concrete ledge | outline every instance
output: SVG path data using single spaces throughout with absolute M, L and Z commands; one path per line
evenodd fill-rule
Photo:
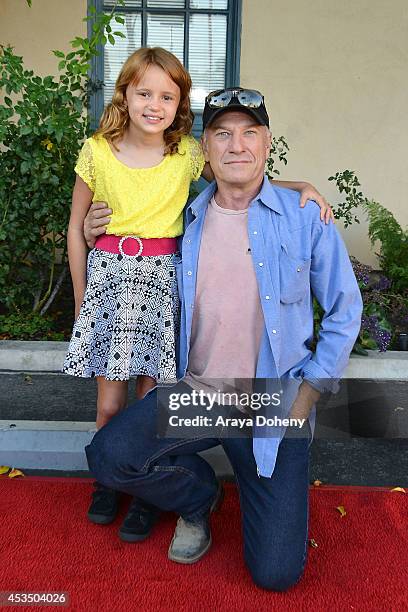
M 41 421 L 0 421 L 0 465 L 15 465 L 25 469 L 41 469 L 78 471 L 87 469 L 84 447 L 91 441 L 95 431 L 95 423 L 87 422 Z M 67 342 L 42 342 L 0 341 L 0 369 L 9 371 L 38 372 L 60 372 L 68 346 Z M 408 352 L 391 352 L 381 353 L 371 350 L 367 357 L 352 356 L 344 376 L 346 378 L 360 378 L 402 381 L 408 380 Z M 231 473 L 231 467 L 220 447 L 206 451 L 204 455 L 213 466 L 217 474 L 221 476 Z
M 62 365 L 68 348 L 68 342 L 10 341 L 0 341 L 0 370 L 32 372 L 61 372 Z M 343 378 L 359 378 L 408 380 L 408 352 L 400 351 L 389 351 L 382 353 L 375 351 L 369 351 L 369 356 L 362 356 L 352 355 Z
M 349 363 L 343 375 L 343 378 L 360 378 L 377 379 L 408 380 L 408 351 L 389 351 L 382 353 L 375 351 L 368 351 L 368 356 L 351 355 Z
M 0 342 L 0 370 L 16 370 L 28 372 L 33 371 L 40 371 L 61 372 L 62 367 L 65 356 L 68 349 L 68 342 L 44 341 L 6 341 L 4 340 Z
M 27 421 L 0 421 L 0 465 L 14 466 L 25 469 L 73 470 L 71 471 L 88 470 L 84 448 L 91 441 L 95 432 L 90 430 L 89 425 L 94 431 L 95 423 L 83 423 Z
M 371 486 L 408 486 L 408 440 L 361 439 L 345 440 L 316 440 L 311 448 L 310 480 L 320 479 L 327 483 L 342 485 Z M 32 422 L 23 424 L 18 421 L 0 421 L 0 465 L 6 465 L 27 470 L 46 470 L 48 475 L 66 473 L 85 475 L 88 471 L 84 448 L 92 439 L 93 433 L 88 427 L 94 427 L 93 423 Z M 231 479 L 233 474 L 230 464 L 221 446 L 206 450 L 201 454 L 212 466 L 219 478 Z M 9 424 L 17 425 L 10 429 Z
M 95 433 L 95 423 L 89 422 L 33 421 L 0 420 L 0 464 L 25 469 L 37 469 L 61 471 L 87 471 L 88 467 L 84 449 L 91 441 Z M 200 453 L 212 466 L 219 478 L 232 475 L 232 468 L 221 446 Z
M 12 420 L 6 419 L 4 420 L 0 420 L 0 436 L 3 432 L 28 430 L 35 431 L 70 431 L 85 432 L 91 434 L 91 438 L 96 431 L 95 422 L 75 421 L 25 420 Z

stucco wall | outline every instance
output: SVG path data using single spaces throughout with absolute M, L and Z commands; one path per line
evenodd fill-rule
M 77 36 L 86 36 L 86 23 L 81 21 L 86 15 L 87 0 L 32 0 L 32 8 L 28 7 L 25 0 L 0 0 L 0 43 L 4 45 L 8 43 L 14 47 L 16 53 L 23 56 L 27 67 L 42 75 L 51 74 L 55 72 L 58 60 L 49 50 L 56 49 L 68 52 L 70 40 Z
M 406 0 L 342 0 L 290 0 L 243 0 L 241 55 L 241 85 L 258 88 L 265 93 L 271 118 L 272 130 L 276 135 L 285 135 L 291 149 L 283 178 L 304 178 L 312 181 L 333 202 L 339 202 L 336 190 L 326 179 L 338 170 L 354 169 L 360 178 L 363 192 L 386 206 L 404 226 L 408 223 L 407 189 L 408 185 L 408 84 L 407 71 L 408 49 L 408 4 Z M 370 253 L 365 221 L 359 226 L 354 226 L 342 232 L 350 251 L 368 263 L 376 262 L 376 258 Z

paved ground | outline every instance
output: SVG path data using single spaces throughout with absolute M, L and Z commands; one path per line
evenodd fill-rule
M 408 486 L 408 439 L 352 438 L 340 432 L 341 437 L 337 439 L 315 439 L 311 452 L 311 480 L 317 479 L 333 484 L 344 484 L 374 486 Z M 0 420 L 10 419 L 25 420 L 95 421 L 95 414 L 96 380 L 86 380 L 55 374 L 30 374 L 0 372 Z M 344 422 L 347 416 L 344 409 L 322 411 L 321 418 L 324 427 L 331 421 L 339 423 Z M 394 405 L 407 404 L 406 387 L 393 382 Z

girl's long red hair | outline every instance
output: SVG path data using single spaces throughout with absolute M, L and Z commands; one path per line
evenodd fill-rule
M 188 135 L 191 131 L 194 116 L 190 106 L 191 77 L 176 56 L 164 49 L 159 47 L 149 48 L 145 47 L 139 49 L 130 56 L 123 65 L 116 82 L 112 101 L 106 107 L 101 117 L 99 127 L 93 136 L 103 136 L 114 145 L 116 141 L 122 138 L 129 122 L 129 116 L 125 101 L 126 88 L 130 84 L 137 84 L 149 66 L 154 65 L 164 70 L 180 89 L 180 100 L 174 121 L 170 127 L 164 131 L 165 154 L 172 154 L 176 152 L 182 135 Z

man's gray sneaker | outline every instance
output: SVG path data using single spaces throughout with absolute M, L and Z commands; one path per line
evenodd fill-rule
M 208 512 L 200 518 L 193 520 L 186 520 L 181 517 L 178 520 L 176 528 L 168 553 L 168 558 L 176 562 L 184 564 L 190 564 L 194 563 L 204 556 L 211 546 L 212 540 L 209 522 L 210 513 L 218 509 L 222 502 L 224 495 L 224 490 L 221 484 L 219 484 L 217 494 Z
M 178 520 L 176 528 L 168 553 L 168 557 L 173 561 L 184 564 L 192 564 L 199 560 L 210 548 L 212 541 L 209 524 L 208 515 L 196 521 L 186 521 L 181 516 Z

